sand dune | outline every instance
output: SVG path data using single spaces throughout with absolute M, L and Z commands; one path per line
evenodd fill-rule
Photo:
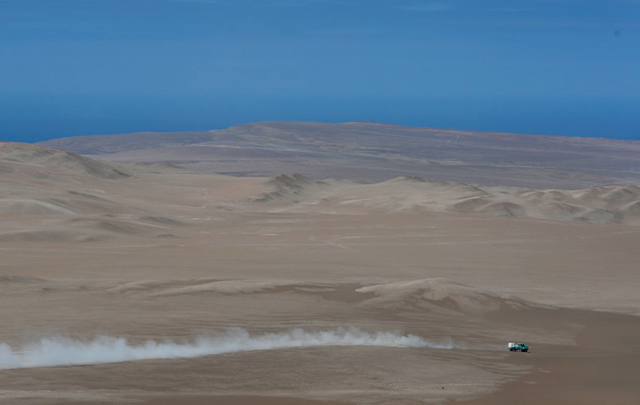
M 92 162 L 32 145 L 13 146 L 21 151 L 0 155 L 0 307 L 0 364 L 7 369 L 0 372 L 0 403 L 32 405 L 72 403 L 192 403 L 275 404 L 284 396 L 297 403 L 416 405 L 465 401 L 470 404 L 557 403 L 596 405 L 609 402 L 634 405 L 640 401 L 637 380 L 640 348 L 640 276 L 635 267 L 640 236 L 639 187 L 632 185 L 597 186 L 573 190 L 520 188 L 474 182 L 433 181 L 422 172 L 375 183 L 332 178 L 319 180 L 284 170 L 276 177 L 244 178 L 198 173 L 168 165 L 126 165 Z M 251 142 L 276 139 L 276 154 L 293 145 L 297 136 L 273 125 L 254 128 Z M 508 341 L 524 341 L 533 348 L 529 354 L 507 352 Z M 341 135 L 328 131 L 316 146 L 332 150 Z M 385 144 L 373 142 L 361 153 L 382 153 Z M 354 344 L 344 344 L 352 327 L 361 332 Z M 409 335 L 432 345 L 401 345 Z M 257 347 L 265 336 L 286 344 Z M 207 139 L 185 138 L 185 142 L 219 142 L 216 133 Z M 243 329 L 249 338 L 224 333 L 235 326 Z M 394 338 L 381 345 L 369 345 L 385 336 Z M 313 345 L 324 332 L 333 338 Z M 358 132 L 368 125 L 344 124 Z M 451 133 L 433 135 L 449 141 Z M 241 127 L 235 137 L 247 140 Z M 193 344 L 203 337 L 207 344 Z
M 296 200 L 297 196 L 302 194 L 303 191 L 307 193 L 320 187 L 327 185 L 327 182 L 314 180 L 298 174 L 290 175 L 281 175 L 265 182 L 265 185 L 273 188 L 273 191 L 263 193 L 256 197 L 252 197 L 249 201 L 262 202 L 276 201 L 285 199 L 290 200 Z
M 522 205 L 507 201 L 497 202 L 491 203 L 486 206 L 481 208 L 478 212 L 490 215 L 496 217 L 520 217 L 525 216 L 526 208 Z
M 453 204 L 449 208 L 451 211 L 464 213 L 473 212 L 477 212 L 491 204 L 491 201 L 488 199 L 480 197 L 472 197 Z
M 246 199 L 250 203 L 294 204 L 293 210 L 304 210 L 305 205 L 329 205 L 334 209 L 358 206 L 389 212 L 424 211 L 485 215 L 496 217 L 525 217 L 550 220 L 577 220 L 587 222 L 636 222 L 637 210 L 635 205 L 640 201 L 640 187 L 634 185 L 599 187 L 577 190 L 537 190 L 503 187 L 492 187 L 458 183 L 426 180 L 416 176 L 402 176 L 379 183 L 368 184 L 334 179 L 314 180 L 299 174 L 277 176 L 263 183 L 265 191 Z M 38 173 L 43 175 L 31 196 L 23 191 L 30 183 L 23 184 L 20 198 L 12 197 L 0 199 L 0 206 L 7 215 L 76 215 L 136 213 L 143 221 L 169 225 L 178 224 L 180 220 L 145 211 L 143 207 L 150 205 L 145 196 L 138 195 L 134 204 L 123 204 L 129 197 L 71 189 L 65 194 L 59 192 L 59 183 L 87 183 L 92 176 L 108 180 L 129 182 L 119 184 L 119 193 L 135 186 L 120 169 L 76 155 L 37 146 L 27 146 L 16 144 L 3 144 L 3 161 L 15 171 L 7 176 L 19 179 L 24 174 L 32 176 Z M 190 173 L 164 166 L 158 173 L 188 177 Z M 149 173 L 153 168 L 138 168 L 131 166 L 129 172 Z M 57 170 L 64 170 L 53 179 L 46 178 Z M 45 198 L 43 190 L 51 189 L 50 195 Z M 263 210 L 257 205 L 250 209 Z
M 10 143 L 1 143 L 0 148 L 0 162 L 9 169 L 3 173 L 2 183 L 3 189 L 0 195 L 0 214 L 6 218 L 22 218 L 23 222 L 12 229 L 6 225 L 0 232 L 0 242 L 68 242 L 77 241 L 90 242 L 127 237 L 166 236 L 180 234 L 172 229 L 187 223 L 169 215 L 164 207 L 169 207 L 169 212 L 175 211 L 175 202 L 183 198 L 179 194 L 164 203 L 153 198 L 158 192 L 153 183 L 160 187 L 179 187 L 185 178 L 197 181 L 204 180 L 183 169 L 165 165 L 157 166 L 130 166 L 125 168 L 93 160 L 70 153 L 33 145 Z M 180 210 L 179 216 L 185 216 L 185 212 Z
M 298 281 L 276 280 L 263 281 L 257 280 L 227 280 L 209 279 L 205 279 L 162 281 L 141 281 L 125 284 L 110 288 L 109 291 L 120 293 L 142 292 L 147 293 L 151 297 L 171 296 L 204 293 L 233 294 L 243 294 L 267 292 L 291 291 L 291 287 L 311 288 L 319 286 L 319 284 Z
M 635 214 L 636 214 L 640 213 L 640 202 L 632 202 L 622 207 L 623 212 L 629 212 Z
M 481 215 L 496 217 L 523 217 L 548 220 L 571 220 L 595 223 L 617 223 L 627 220 L 631 223 L 637 223 L 637 210 L 635 206 L 640 200 L 639 188 L 633 185 L 602 187 L 568 191 L 558 190 L 536 190 L 502 187 L 492 187 L 455 183 L 429 181 L 416 177 L 400 177 L 380 183 L 368 184 L 346 183 L 334 180 L 316 181 L 300 175 L 278 177 L 265 182 L 274 190 L 248 200 L 253 203 L 268 203 L 287 202 L 294 205 L 290 209 L 301 211 L 309 209 L 309 205 L 331 206 L 335 208 L 359 206 L 388 212 L 425 211 Z
M 428 308 L 434 305 L 469 314 L 479 314 L 498 310 L 506 306 L 514 308 L 541 308 L 540 304 L 526 301 L 516 297 L 500 295 L 489 291 L 482 290 L 441 278 L 416 280 L 405 282 L 399 282 L 363 287 L 355 290 L 360 293 L 372 293 L 376 296 L 363 302 L 364 306 L 401 310 L 421 308 Z
M 476 315 L 497 311 L 506 308 L 514 310 L 533 309 L 553 309 L 553 307 L 525 300 L 509 294 L 501 294 L 473 287 L 442 278 L 424 279 L 363 286 L 350 284 L 346 285 L 303 281 L 279 280 L 225 280 L 201 278 L 202 279 L 165 280 L 153 280 L 132 282 L 105 288 L 108 292 L 156 298 L 208 294 L 237 295 L 257 294 L 314 295 L 328 299 L 337 295 L 339 291 L 342 299 L 356 304 L 361 308 L 371 310 L 420 311 L 432 311 L 437 307 L 465 314 Z
M 140 220 L 151 222 L 158 224 L 165 225 L 172 225 L 170 226 L 179 225 L 185 225 L 185 223 L 174 219 L 160 216 L 142 216 L 141 215 Z

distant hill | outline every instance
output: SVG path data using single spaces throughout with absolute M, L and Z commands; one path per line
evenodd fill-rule
M 337 124 L 314 122 L 262 122 L 235 126 L 226 129 L 201 132 L 141 133 L 61 138 L 40 143 L 46 146 L 90 156 L 101 160 L 135 163 L 169 163 L 204 172 L 228 174 L 238 176 L 273 177 L 284 173 L 299 173 L 312 178 L 343 178 L 376 182 L 400 176 L 416 175 L 427 179 L 480 184 L 542 188 L 578 189 L 597 185 L 640 184 L 640 142 L 606 139 L 497 133 L 408 127 L 374 122 L 349 122 Z
M 155 148 L 179 146 L 212 141 L 213 137 L 207 132 L 183 132 L 169 133 L 141 132 L 128 134 L 88 136 L 81 136 L 55 139 L 39 143 L 46 146 L 80 154 L 99 155 L 117 153 L 117 152 Z

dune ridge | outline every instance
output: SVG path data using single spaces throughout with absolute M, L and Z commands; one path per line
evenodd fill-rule
M 312 212 L 355 213 L 364 210 L 394 214 L 418 214 L 422 212 L 448 213 L 454 215 L 507 218 L 535 219 L 592 223 L 621 223 L 640 226 L 640 187 L 633 185 L 600 186 L 576 190 L 540 190 L 511 187 L 495 187 L 472 184 L 429 180 L 416 176 L 401 176 L 378 183 L 369 183 L 340 179 L 315 180 L 300 174 L 282 175 L 269 179 L 238 179 L 221 176 L 197 174 L 170 166 L 116 166 L 84 157 L 35 145 L 6 143 L 0 145 L 0 164 L 8 169 L 3 174 L 4 193 L 0 197 L 0 214 L 11 217 L 48 219 L 46 224 L 35 224 L 27 227 L 5 228 L 0 231 L 0 243 L 90 242 L 149 237 L 180 238 L 185 226 L 194 223 L 194 218 L 208 218 L 234 212 Z M 218 192 L 216 184 L 237 188 L 245 198 L 240 199 Z
M 403 176 L 379 183 L 361 184 L 330 179 L 322 181 L 316 181 L 298 174 L 291 176 L 280 176 L 264 183 L 273 190 L 246 201 L 250 203 L 268 203 L 289 202 L 294 210 L 306 210 L 308 205 L 329 205 L 336 209 L 358 206 L 390 213 L 427 211 L 500 217 L 511 217 L 566 221 L 570 220 L 593 223 L 619 223 L 625 221 L 632 224 L 638 224 L 640 208 L 640 187 L 635 185 L 596 187 L 578 190 L 537 190 L 508 187 L 492 187 L 459 183 L 426 180 L 416 176 L 408 177 Z
M 524 300 L 515 296 L 498 294 L 490 291 L 479 289 L 443 278 L 426 279 L 397 282 L 362 287 L 354 290 L 359 293 L 371 293 L 376 296 L 365 301 L 362 305 L 392 309 L 425 308 L 434 305 L 469 314 L 479 314 L 498 310 L 507 306 L 514 309 L 533 308 L 552 308 L 552 307 Z
M 234 295 L 259 294 L 287 294 L 316 295 L 330 299 L 336 291 L 342 291 L 342 295 L 352 295 L 350 301 L 357 302 L 362 308 L 379 309 L 413 310 L 418 309 L 427 311 L 435 306 L 466 314 L 482 314 L 507 308 L 514 310 L 531 309 L 552 309 L 554 307 L 526 300 L 509 294 L 500 294 L 487 290 L 480 289 L 444 278 L 431 278 L 370 285 L 346 285 L 305 281 L 240 279 L 235 280 L 200 278 L 202 279 L 158 280 L 138 281 L 105 287 L 107 292 L 121 294 L 141 294 L 147 297 L 155 298 L 209 294 Z

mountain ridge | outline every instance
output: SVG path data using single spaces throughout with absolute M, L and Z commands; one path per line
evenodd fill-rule
M 275 177 L 283 173 L 298 173 L 315 179 L 340 178 L 377 182 L 400 176 L 417 176 L 434 180 L 520 187 L 578 189 L 597 185 L 640 184 L 640 141 L 469 131 L 398 126 L 393 124 L 353 122 L 338 123 L 272 121 L 237 125 L 226 129 L 197 132 L 143 133 L 62 138 L 39 143 L 103 160 L 126 163 L 169 163 L 197 171 L 245 177 Z

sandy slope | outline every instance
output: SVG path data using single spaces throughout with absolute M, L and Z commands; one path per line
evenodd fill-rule
M 121 363 L 52 368 L 0 370 L 0 402 L 14 404 L 112 403 L 189 403 L 318 405 L 316 401 L 345 404 L 414 404 L 464 400 L 471 404 L 550 403 L 566 404 L 639 403 L 640 395 L 636 381 L 640 336 L 640 276 L 635 265 L 640 234 L 636 219 L 637 189 L 632 186 L 603 187 L 574 191 L 521 189 L 423 181 L 417 178 L 400 178 L 377 184 L 338 180 L 319 181 L 293 175 L 269 179 L 203 175 L 168 166 L 116 166 L 34 146 L 2 143 L 0 186 L 1 341 L 15 347 L 52 335 L 84 340 L 102 335 L 126 337 L 133 344 L 149 339 L 181 341 L 239 326 L 254 334 L 301 329 L 313 331 L 355 326 L 367 332 L 395 331 L 446 344 L 454 342 L 456 349 L 350 346 L 309 347 L 235 353 L 187 359 L 151 359 Z M 510 340 L 524 340 L 533 348 L 530 354 L 509 353 L 504 346 Z M 612 213 L 614 220 L 603 214 L 581 219 L 596 210 Z

